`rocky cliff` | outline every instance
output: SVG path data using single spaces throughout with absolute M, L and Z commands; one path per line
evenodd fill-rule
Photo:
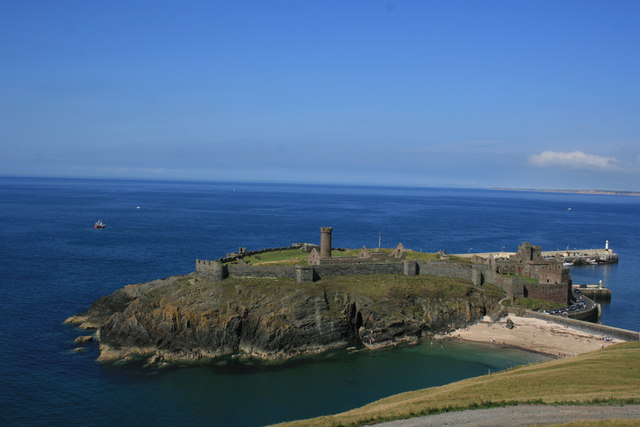
M 97 336 L 100 341 L 100 360 L 126 359 L 136 355 L 148 356 L 150 362 L 197 359 L 230 355 L 244 355 L 265 358 L 286 358 L 301 354 L 315 353 L 350 343 L 361 344 L 370 348 L 408 341 L 465 326 L 496 308 L 501 292 L 492 287 L 477 288 L 465 281 L 427 276 L 408 277 L 391 275 L 338 277 L 303 285 L 287 279 L 229 279 L 217 283 L 186 275 L 127 286 L 97 301 L 86 313 L 70 318 L 69 323 L 82 323 L 82 328 L 98 328 Z

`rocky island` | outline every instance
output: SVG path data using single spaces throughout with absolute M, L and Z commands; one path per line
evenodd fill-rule
M 481 290 L 461 280 L 429 277 L 412 277 L 388 275 L 335 277 L 302 287 L 291 279 L 232 278 L 219 283 L 197 278 L 194 273 L 125 287 L 99 300 L 83 315 L 72 318 L 83 327 L 97 328 L 100 345 L 100 360 L 117 360 L 139 355 L 150 357 L 149 361 L 190 360 L 223 356 L 240 355 L 277 359 L 318 352 L 349 344 L 379 347 L 456 329 L 483 317 L 487 312 L 495 308 L 502 295 L 497 289 Z
M 523 246 L 515 259 L 498 265 L 495 260 L 479 263 L 448 256 L 444 253 L 430 254 L 407 250 L 400 244 L 393 250 L 348 250 L 331 248 L 331 227 L 321 228 L 321 246 L 294 243 L 291 247 L 249 252 L 243 249 L 214 261 L 196 261 L 196 273 L 127 286 L 97 300 L 87 312 L 67 319 L 67 323 L 77 323 L 84 329 L 97 329 L 96 336 L 100 343 L 100 360 L 125 360 L 143 356 L 151 363 L 232 356 L 283 359 L 349 345 L 375 348 L 449 332 L 468 325 L 499 310 L 499 299 L 539 295 L 566 304 L 570 287 L 565 270 L 538 258 L 539 247 Z M 519 278 L 525 271 L 529 277 Z

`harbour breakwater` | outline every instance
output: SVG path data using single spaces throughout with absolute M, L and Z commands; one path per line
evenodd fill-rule
M 619 259 L 618 254 L 614 250 L 610 248 L 607 241 L 604 248 L 586 249 L 572 249 L 549 251 L 542 251 L 541 256 L 547 259 L 554 259 L 566 265 L 603 264 L 613 264 L 618 263 Z M 464 258 L 471 258 L 475 257 L 486 258 L 492 257 L 505 259 L 516 254 L 516 252 L 511 252 L 499 251 L 497 252 L 473 253 L 462 253 L 454 255 Z
M 611 301 L 612 293 L 611 289 L 606 288 L 602 286 L 602 282 L 598 285 L 578 284 L 573 285 L 574 292 L 577 291 L 589 298 L 597 302 L 602 301 Z
M 564 317 L 555 316 L 548 314 L 530 310 L 526 310 L 523 315 L 527 317 L 530 317 L 568 326 L 586 331 L 586 332 L 603 335 L 625 341 L 640 341 L 640 332 L 619 328 L 609 326 L 582 320 Z

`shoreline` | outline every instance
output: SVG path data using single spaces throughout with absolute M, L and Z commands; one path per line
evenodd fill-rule
M 558 358 L 572 356 L 590 352 L 625 341 L 608 337 L 602 334 L 589 333 L 579 329 L 545 320 L 519 316 L 509 312 L 509 315 L 494 322 L 487 316 L 478 322 L 465 328 L 455 330 L 450 333 L 439 335 L 438 338 L 445 339 L 457 339 L 464 341 L 483 343 L 508 348 L 514 348 Z M 513 328 L 509 329 L 507 325 L 507 318 L 513 322 Z
M 568 357 L 591 352 L 615 344 L 626 341 L 608 337 L 603 334 L 592 333 L 576 328 L 551 321 L 521 316 L 511 313 L 495 322 L 488 315 L 468 326 L 447 333 L 439 334 L 427 338 L 438 340 L 453 340 L 479 343 L 491 345 L 497 348 L 514 349 L 556 358 Z M 265 361 L 286 361 L 294 358 L 314 355 L 346 346 L 344 342 L 320 348 L 307 348 L 294 354 L 267 354 L 254 352 L 238 354 L 225 354 L 198 349 L 193 351 L 173 352 L 150 347 L 142 348 L 137 347 L 115 348 L 100 342 L 99 336 L 97 332 L 95 338 L 100 343 L 97 361 L 111 363 L 125 363 L 141 358 L 146 360 L 146 366 L 158 365 L 163 366 L 179 363 L 217 360 L 222 357 L 242 357 L 255 358 Z M 371 345 L 364 344 L 359 350 L 375 350 L 392 347 L 403 344 L 415 344 L 421 340 L 408 338 L 399 342 L 388 342 Z M 65 321 L 66 324 L 75 324 L 81 329 L 86 329 L 86 322 L 79 325 L 85 319 L 81 316 L 73 316 Z M 507 328 L 507 320 L 513 321 L 513 328 Z

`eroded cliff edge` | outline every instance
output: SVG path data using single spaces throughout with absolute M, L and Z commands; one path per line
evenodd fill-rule
M 98 329 L 97 336 L 100 341 L 100 360 L 119 360 L 142 354 L 155 363 L 172 360 L 193 360 L 237 354 L 272 359 L 281 359 L 303 354 L 315 353 L 355 342 L 371 348 L 409 341 L 463 327 L 496 309 L 503 292 L 488 284 L 478 289 L 467 281 L 422 275 L 415 277 L 395 275 L 333 277 L 310 284 L 300 284 L 288 279 L 230 278 L 222 282 L 211 282 L 191 274 L 127 286 L 95 302 L 86 313 L 71 318 L 70 322 L 82 323 L 81 327 Z

